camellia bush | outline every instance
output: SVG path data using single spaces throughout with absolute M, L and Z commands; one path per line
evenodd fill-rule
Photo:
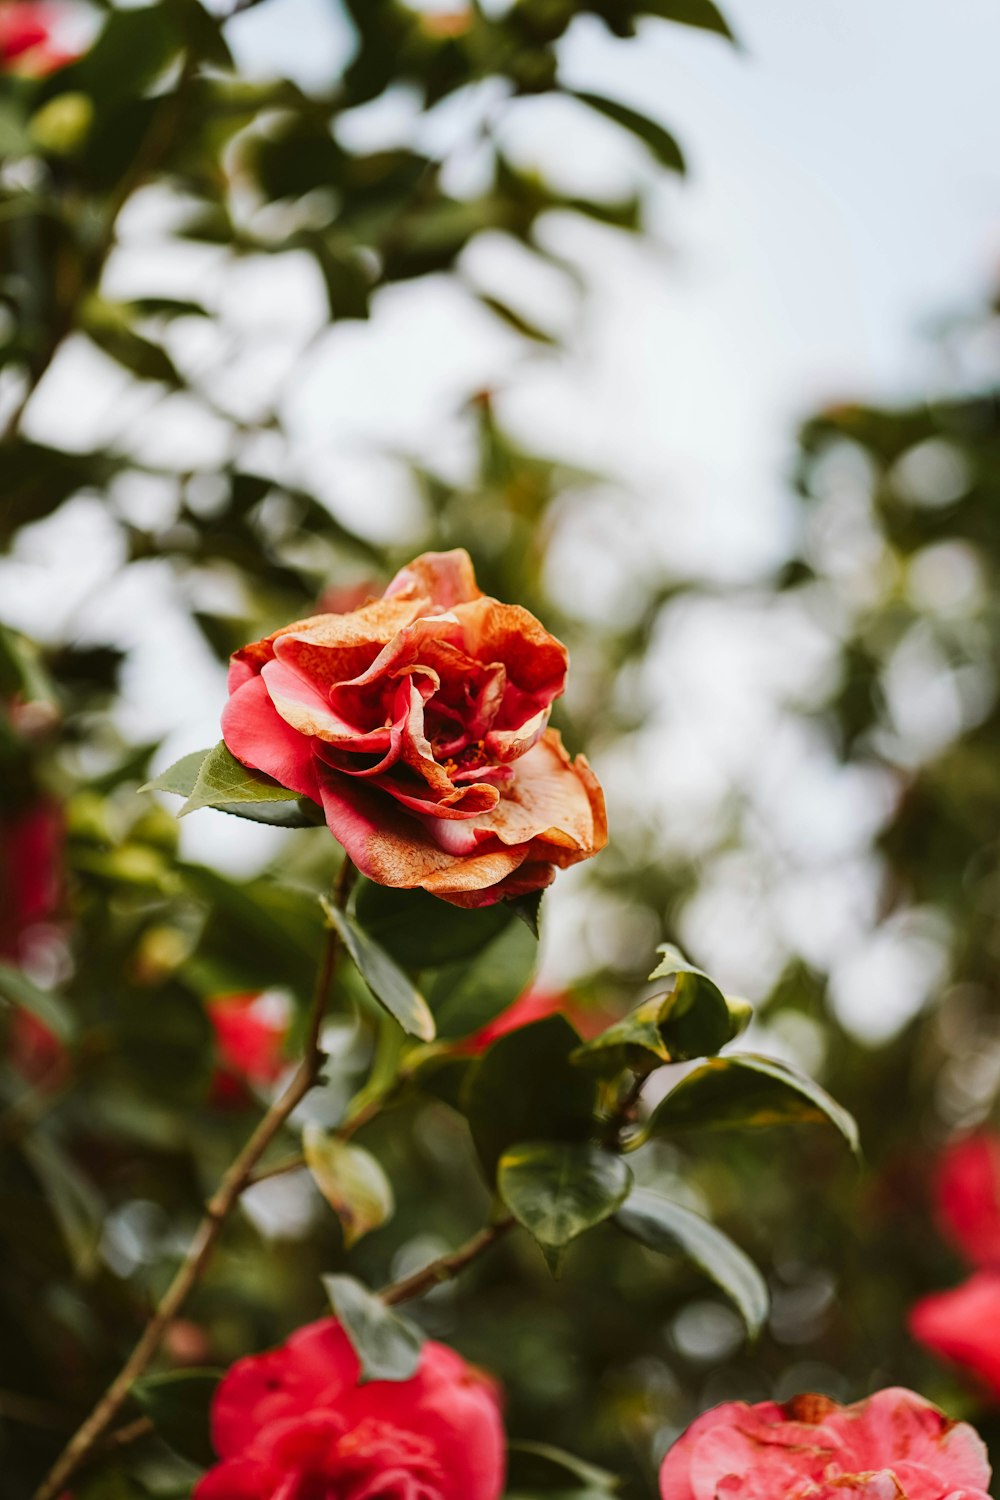
M 601 485 L 567 461 L 527 453 L 498 418 L 494 391 L 473 391 L 461 414 L 466 468 L 400 458 L 416 509 L 405 544 L 378 543 L 301 473 L 280 383 L 250 415 L 221 377 L 243 355 L 209 286 L 124 293 L 135 222 L 153 224 L 153 269 L 195 246 L 218 252 L 228 272 L 307 259 L 325 300 L 316 336 L 373 317 L 392 285 L 438 277 L 526 349 L 551 346 L 554 335 L 474 277 L 469 249 L 491 234 L 571 282 L 576 274 L 546 236 L 553 219 L 641 235 L 646 183 L 685 164 L 668 128 L 614 97 L 563 83 L 564 39 L 582 21 L 628 48 L 637 27 L 672 24 L 731 39 L 712 0 L 537 0 L 443 11 L 378 0 L 346 4 L 352 53 L 325 90 L 244 75 L 233 60 L 232 33 L 250 4 L 45 5 L 0 2 L 0 534 L 16 565 L 83 502 L 97 506 L 125 580 L 153 567 L 218 681 L 219 739 L 168 764 L 158 742 L 136 741 L 121 710 L 129 649 L 56 626 L 35 641 L 8 621 L 0 630 L 0 1494 L 7 1500 L 594 1500 L 617 1493 L 674 1500 L 984 1500 L 990 1462 L 949 1386 L 923 1393 L 928 1369 L 897 1354 L 906 1334 L 1000 1386 L 995 1344 L 981 1336 L 997 1285 L 1000 1201 L 996 1138 L 985 1128 L 941 1155 L 940 1217 L 974 1276 L 952 1291 L 940 1242 L 883 1297 L 887 1242 L 904 1217 L 872 1214 L 858 1155 L 873 1153 L 879 1185 L 913 1111 L 885 1053 L 878 1100 L 856 1052 L 834 1028 L 823 1082 L 754 1039 L 754 1012 L 677 946 L 677 917 L 693 881 L 627 806 L 617 827 L 591 763 L 612 762 L 642 716 L 636 679 L 677 581 L 646 574 L 619 620 L 587 618 L 552 588 L 550 562 Z M 544 95 L 638 142 L 649 176 L 620 198 L 571 196 L 506 151 L 501 118 Z M 467 127 L 488 168 L 465 194 L 427 144 L 359 148 L 355 112 L 406 90 L 426 118 L 487 86 L 492 110 Z M 87 442 L 56 439 L 45 406 L 83 370 L 102 370 L 127 406 L 176 416 L 166 445 L 138 421 Z M 976 802 L 953 828 L 933 774 L 912 773 L 910 804 L 931 800 L 936 899 L 958 913 Z M 853 1341 L 789 1314 L 789 1287 L 821 1251 L 867 1323 Z M 178 833 L 185 817 L 214 821 L 221 845 L 247 820 L 276 833 L 267 867 L 239 875 L 191 857 Z M 841 439 L 896 450 L 931 439 L 916 420 L 848 411 L 806 431 L 806 464 Z M 556 901 L 564 932 L 613 934 L 580 956 L 569 991 L 537 983 L 539 936 Z M 822 978 L 798 965 L 764 1001 L 767 1015 L 813 1007 Z M 788 1381 L 787 1349 L 813 1339 L 816 1369 L 840 1368 L 846 1388 Z M 985 985 L 984 896 L 963 948 L 964 978 Z M 796 558 L 775 589 L 816 587 L 824 558 Z M 838 748 L 850 755 L 880 707 L 870 690 Z M 847 1235 L 868 1214 L 881 1226 L 860 1266 Z M 917 889 L 902 816 L 886 849 Z M 943 1115 L 929 1140 L 986 1120 L 983 1109 Z M 210 461 L 198 441 L 208 423 L 219 444 Z

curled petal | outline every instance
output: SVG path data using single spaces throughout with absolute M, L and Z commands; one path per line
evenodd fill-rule
M 385 592 L 385 598 L 424 596 L 429 599 L 437 610 L 449 610 L 455 605 L 481 597 L 470 556 L 465 549 L 455 549 L 445 552 L 434 552 L 422 554 L 397 573 Z
M 310 741 L 287 724 L 274 707 L 262 677 L 258 675 L 248 678 L 228 699 L 222 714 L 222 732 L 226 745 L 234 756 L 245 765 L 271 776 L 283 786 L 315 801 L 320 801 L 317 768 Z

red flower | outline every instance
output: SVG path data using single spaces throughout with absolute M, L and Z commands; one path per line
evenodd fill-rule
M 916 1303 L 910 1311 L 908 1322 L 912 1336 L 933 1352 L 953 1362 L 980 1379 L 995 1396 L 1000 1396 L 1000 1271 L 980 1271 L 956 1289 L 927 1296 Z
M 984 1445 L 970 1425 L 954 1423 L 921 1397 L 901 1388 L 886 1389 L 852 1406 L 842 1407 L 822 1395 L 803 1395 L 783 1405 L 728 1403 L 702 1414 L 666 1455 L 660 1473 L 661 1500 L 905 1500 L 985 1500 L 991 1472 Z
M 359 1383 L 359 1364 L 347 1338 L 335 1319 L 329 1318 L 301 1328 L 279 1349 L 238 1361 L 220 1383 L 212 1408 L 212 1439 L 222 1461 L 197 1483 L 193 1500 L 411 1500 L 499 1500 L 504 1481 L 504 1438 L 497 1396 L 492 1384 L 444 1345 L 427 1342 L 417 1373 L 409 1381 Z
M 42 801 L 21 812 L 0 819 L 0 961 L 21 965 L 29 957 L 34 941 L 41 936 L 58 911 L 62 896 L 64 823 L 62 811 L 56 804 Z M 7 1031 L 7 1058 L 12 1068 L 32 1086 L 56 1087 L 63 1079 L 68 1068 L 68 1054 L 62 1041 L 42 1020 L 20 1008 L 11 1011 Z
M 47 6 L 33 3 L 29 0 L 6 0 L 0 6 L 0 71 L 17 71 L 38 77 L 45 75 L 73 60 L 71 56 L 53 44 L 51 14 Z
M 24 811 L 0 818 L 0 959 L 17 963 L 24 959 L 31 928 L 48 921 L 55 915 L 61 900 L 64 826 L 61 809 L 55 804 L 42 801 Z
M 236 758 L 323 806 L 329 828 L 362 872 L 379 883 L 404 888 L 421 887 L 460 906 L 478 906 L 545 887 L 559 868 L 586 859 L 603 847 L 607 836 L 603 795 L 583 756 L 572 763 L 557 733 L 546 727 L 552 703 L 565 689 L 567 650 L 526 610 L 482 596 L 464 550 L 420 556 L 395 577 L 382 598 L 350 612 L 316 615 L 242 649 L 232 658 L 229 700 L 221 720 L 225 742 Z
M 7 1037 L 7 1059 L 11 1067 L 31 1086 L 48 1091 L 58 1087 L 66 1078 L 69 1068 L 69 1055 L 64 1043 L 43 1021 L 25 1010 L 18 1008 L 11 1014 Z
M 528 989 L 501 1013 L 462 1042 L 461 1051 L 479 1055 L 502 1036 L 555 1014 L 564 1014 L 584 1039 L 598 1035 L 610 1022 L 609 1016 L 596 1011 L 584 1009 L 565 993 Z
M 277 1081 L 285 1065 L 284 1046 L 288 1028 L 285 1020 L 275 1015 L 259 995 L 251 993 L 219 997 L 209 1002 L 207 1008 L 215 1033 L 219 1062 L 212 1084 L 212 1100 L 219 1105 L 242 1105 L 250 1102 L 250 1087 L 263 1088 Z
M 1000 1138 L 994 1132 L 983 1130 L 952 1143 L 942 1154 L 937 1168 L 936 1191 L 938 1214 L 943 1232 L 974 1266 L 1000 1266 Z

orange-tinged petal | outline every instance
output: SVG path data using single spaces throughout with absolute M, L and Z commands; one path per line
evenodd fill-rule
M 449 610 L 455 605 L 481 597 L 470 556 L 465 549 L 455 549 L 445 552 L 433 552 L 422 554 L 397 573 L 385 592 L 385 598 L 427 596 L 437 609 Z

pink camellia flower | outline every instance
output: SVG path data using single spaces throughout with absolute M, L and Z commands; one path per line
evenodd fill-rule
M 611 1017 L 596 1010 L 587 1010 L 565 993 L 532 988 L 528 990 L 491 1021 L 461 1042 L 461 1051 L 479 1055 L 501 1037 L 554 1014 L 564 1014 L 584 1039 L 598 1035 L 610 1023 Z
M 220 996 L 208 1002 L 207 1009 L 215 1034 L 219 1063 L 212 1081 L 211 1096 L 214 1103 L 224 1106 L 238 1106 L 252 1102 L 252 1087 L 263 1088 L 277 1081 L 285 1065 L 284 1048 L 288 1030 L 287 1019 L 280 1015 L 257 993 Z
M 936 1178 L 936 1196 L 939 1220 L 944 1233 L 974 1266 L 1000 1266 L 1000 1136 L 988 1130 L 982 1130 L 954 1142 L 944 1150 L 938 1164 Z
M 72 54 L 65 52 L 54 43 L 52 15 L 48 6 L 28 0 L 3 0 L 0 4 L 0 71 L 19 71 L 35 77 L 45 76 L 73 60 Z
M 957 1364 L 984 1384 L 995 1398 L 1000 1396 L 1000 1272 L 984 1270 L 954 1289 L 922 1298 L 910 1310 L 908 1325 L 912 1336 L 934 1353 Z
M 482 1500 L 498 1500 L 504 1485 L 504 1436 L 497 1393 L 491 1381 L 442 1344 L 427 1342 L 416 1375 L 404 1382 L 373 1381 L 360 1386 L 358 1360 L 337 1320 L 331 1317 L 299 1329 L 280 1349 L 238 1361 L 220 1383 L 212 1407 L 212 1438 L 221 1461 L 195 1485 L 194 1500 L 335 1500 Z
M 225 743 L 236 758 L 322 806 L 329 828 L 361 871 L 378 883 L 403 888 L 421 887 L 457 905 L 480 906 L 545 887 L 556 869 L 591 857 L 608 838 L 602 792 L 583 756 L 572 762 L 555 731 L 546 728 L 552 704 L 565 688 L 568 652 L 527 610 L 482 595 L 467 552 L 425 553 L 397 574 L 382 598 L 349 612 L 315 615 L 240 650 L 231 661 L 229 699 L 221 721 Z
M 889 1388 L 851 1406 L 842 1406 L 821 1395 L 802 1395 L 785 1404 L 730 1402 L 700 1416 L 666 1455 L 660 1473 L 661 1500 L 985 1500 L 991 1473 L 984 1444 L 969 1425 L 953 1422 L 923 1398 L 905 1389 Z

